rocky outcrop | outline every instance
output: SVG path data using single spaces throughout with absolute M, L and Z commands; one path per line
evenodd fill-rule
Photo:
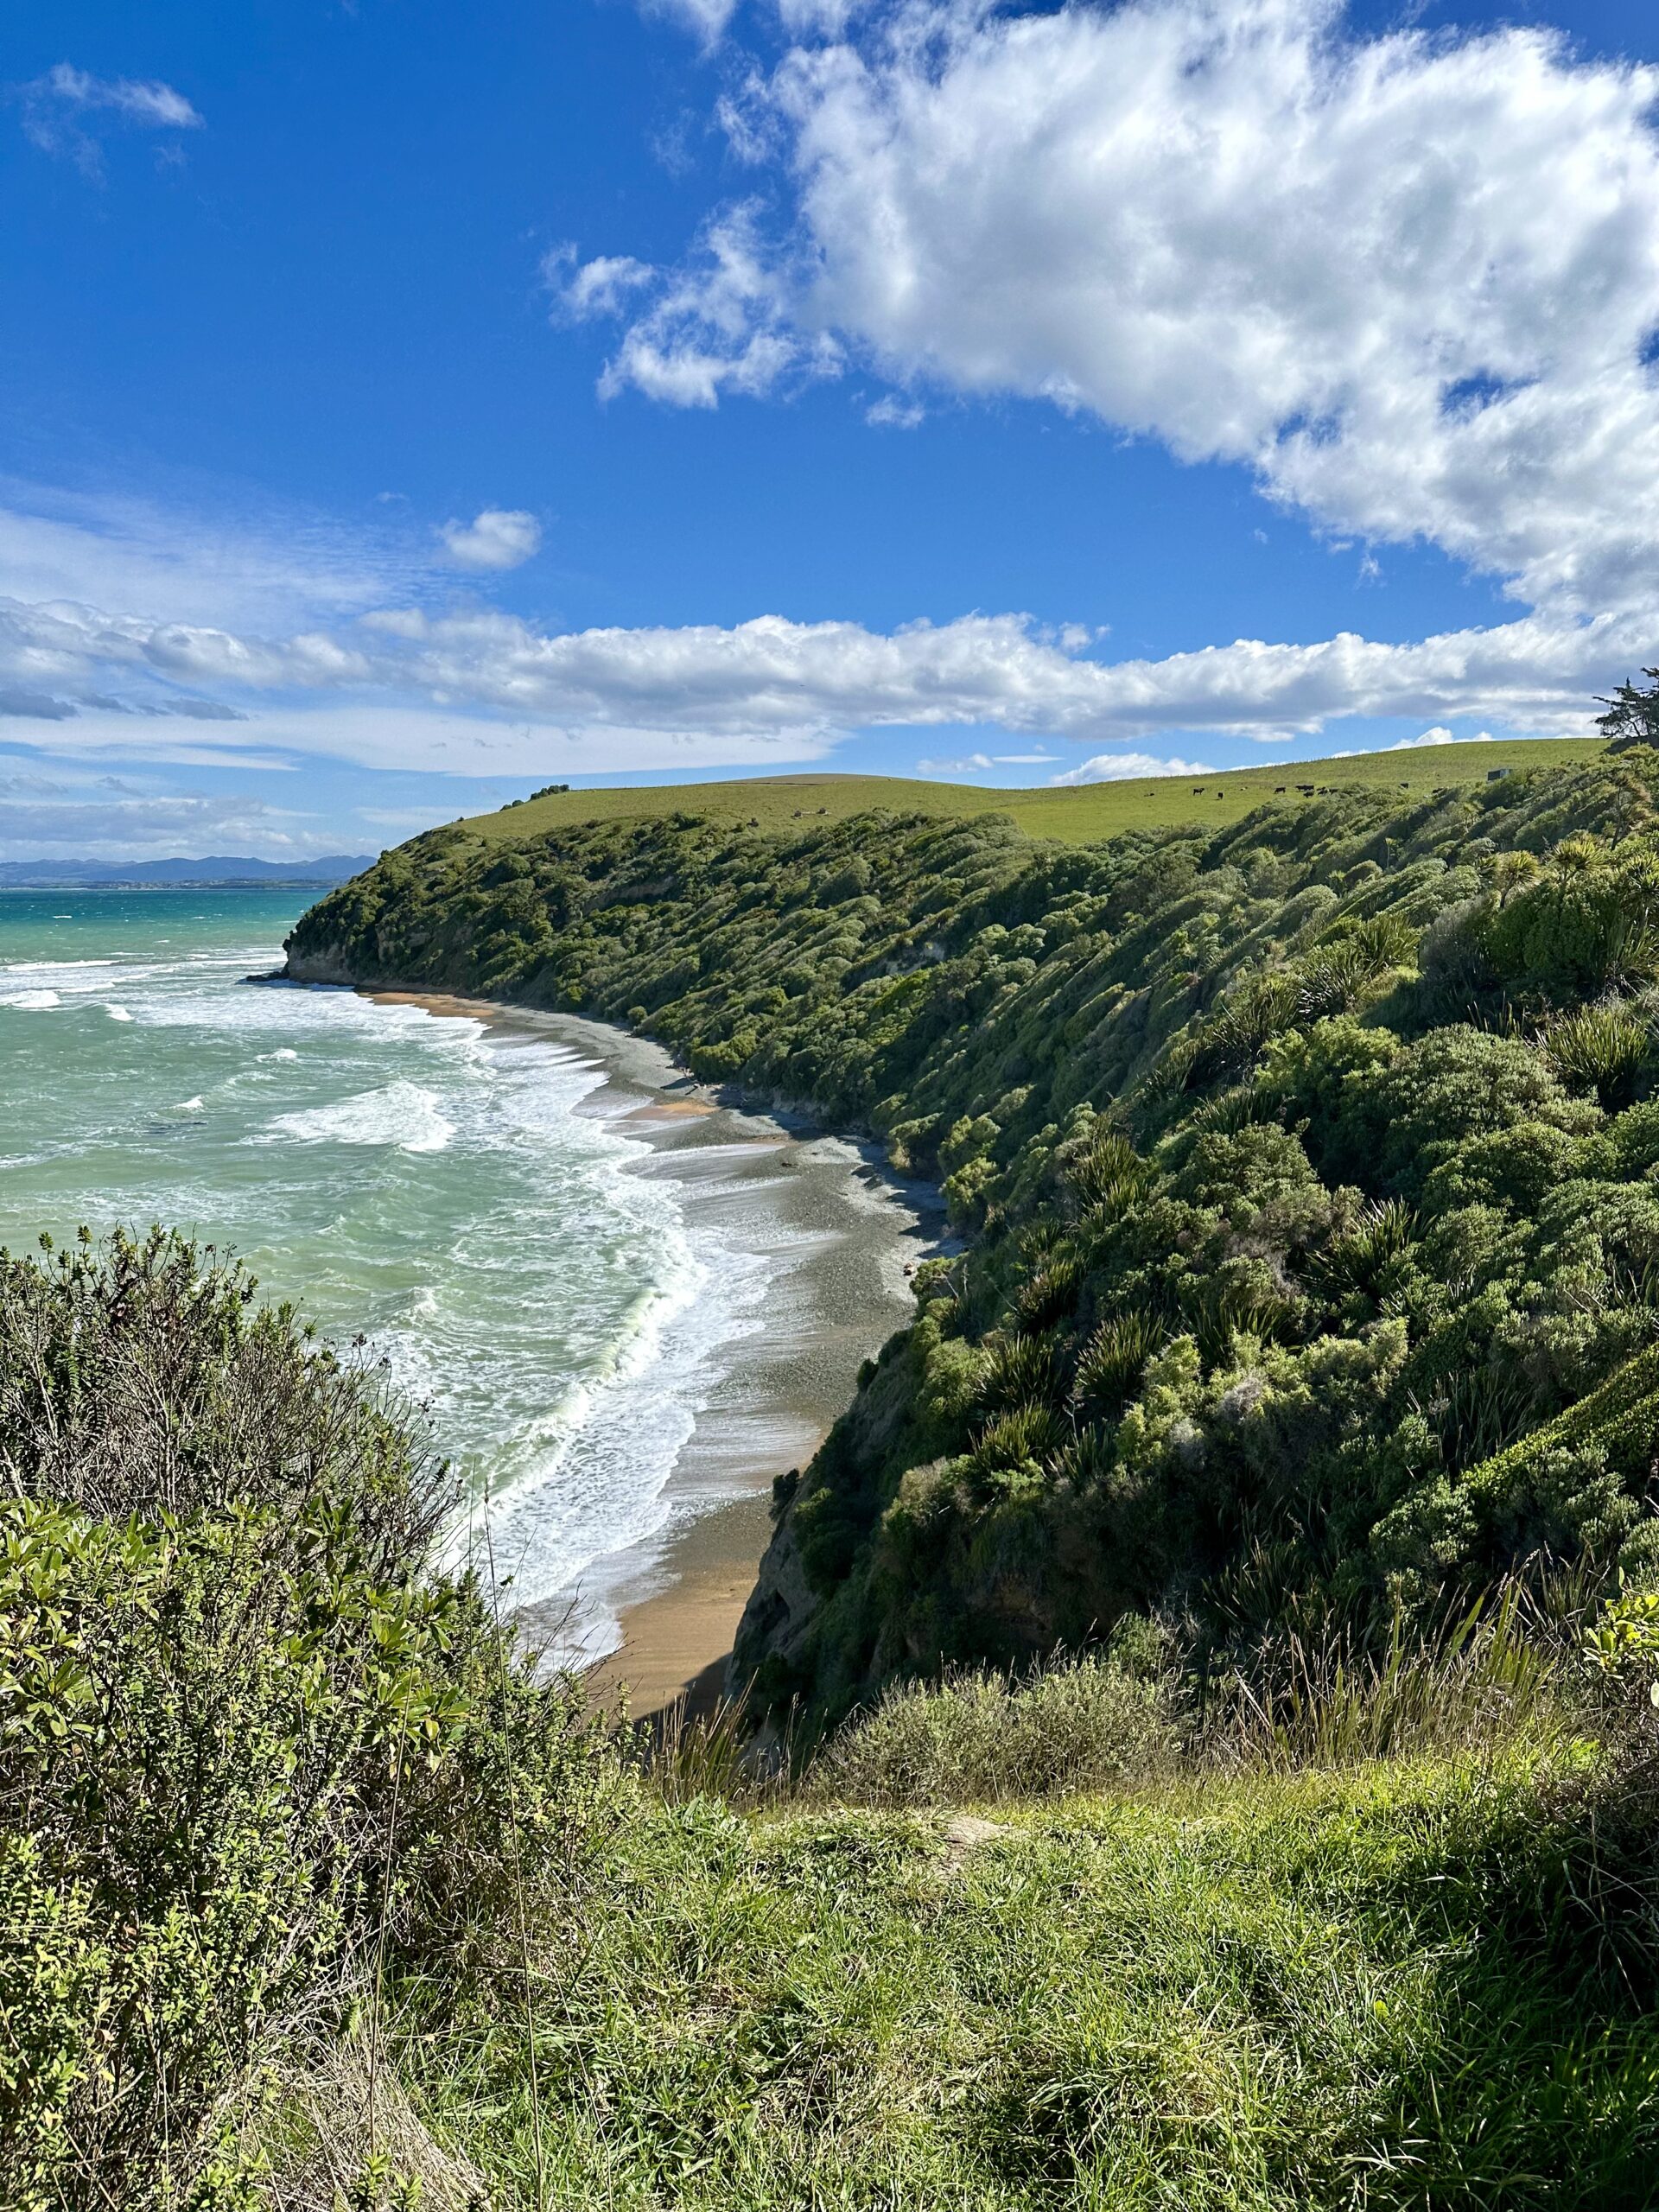
M 757 1580 L 739 1625 L 730 1666 L 730 1680 L 734 1693 L 748 1683 L 767 1658 L 788 1662 L 795 1657 L 816 1617 L 821 1601 L 807 1580 L 794 1529 L 795 1497 L 792 1492 L 775 1518 L 773 1532 L 758 1569 Z

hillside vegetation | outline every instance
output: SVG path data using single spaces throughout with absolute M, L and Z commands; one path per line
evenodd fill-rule
M 1580 769 L 1547 769 L 1413 799 L 1368 787 L 1080 848 L 1028 839 L 1001 816 L 943 821 L 880 811 L 782 830 L 684 812 L 573 826 L 509 844 L 448 830 L 416 840 L 308 913 L 289 945 L 296 973 L 438 984 L 610 1015 L 662 1036 L 696 1069 L 876 1132 L 902 1166 L 939 1175 L 969 1253 L 922 1271 L 917 1324 L 890 1344 L 810 1468 L 779 1490 L 780 1529 L 738 1653 L 761 1699 L 831 1721 L 891 1678 L 970 1661 L 1016 1663 L 1154 1619 L 1211 1665 L 1290 1631 L 1375 1640 L 1402 1614 L 1426 1629 L 1510 1574 L 1650 1577 L 1659 1559 L 1651 1488 L 1659 1390 L 1658 844 L 1652 833 L 1656 758 L 1642 750 Z

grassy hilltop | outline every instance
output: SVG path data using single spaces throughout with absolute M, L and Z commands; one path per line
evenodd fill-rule
M 680 811 L 744 822 L 773 834 L 880 809 L 946 819 L 1003 813 L 1030 836 L 1077 843 L 1098 842 L 1127 830 L 1230 825 L 1245 813 L 1272 801 L 1363 791 L 1413 798 L 1457 783 L 1478 783 L 1497 773 L 1586 764 L 1605 752 L 1600 740 L 1555 740 L 1418 748 L 1216 772 L 1192 778 L 1151 777 L 1069 789 L 999 790 L 928 780 L 821 772 L 653 786 L 580 790 L 533 798 L 462 823 L 465 834 L 483 842 L 532 841 L 581 824 L 655 819 Z

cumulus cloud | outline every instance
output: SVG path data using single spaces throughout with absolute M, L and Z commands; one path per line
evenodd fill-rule
M 584 263 L 563 246 L 543 263 L 559 315 L 576 321 L 612 312 L 622 296 L 648 290 L 645 308 L 629 327 L 600 379 L 601 396 L 609 399 L 631 385 L 652 398 L 677 406 L 713 408 L 725 393 L 764 394 L 776 390 L 786 378 L 834 374 L 840 366 L 840 347 L 827 333 L 810 337 L 788 323 L 789 287 L 772 261 L 755 206 L 746 203 L 724 210 L 704 228 L 691 264 L 683 271 L 659 271 L 621 256 L 601 256 Z
M 859 357 L 903 381 L 981 394 L 1027 394 L 1160 440 L 1182 458 L 1247 463 L 1268 495 L 1332 529 L 1377 541 L 1424 539 L 1508 582 L 1531 604 L 1592 613 L 1648 588 L 1659 539 L 1659 391 L 1648 342 L 1659 323 L 1659 70 L 1577 57 L 1557 33 L 1512 27 L 1479 34 L 1349 35 L 1338 0 L 1154 0 L 1008 16 L 982 0 L 905 0 L 863 13 L 782 0 L 782 22 L 798 41 L 737 111 L 743 151 L 774 147 L 785 219 L 764 228 L 753 206 L 718 215 L 624 333 L 605 383 L 700 406 Z
M 1173 753 L 1185 773 L 1187 732 L 1212 731 L 1278 742 L 1358 716 L 1408 718 L 1425 731 L 1461 725 L 1586 734 L 1595 696 L 1653 657 L 1645 608 L 1582 620 L 1551 612 L 1401 645 L 1348 634 L 1306 645 L 1245 639 L 1159 659 L 1105 660 L 1103 632 L 1007 613 L 874 631 L 853 621 L 803 623 L 770 615 L 733 625 L 555 630 L 480 604 L 454 605 L 434 565 L 411 574 L 329 531 L 286 527 L 264 542 L 205 530 L 194 518 L 84 504 L 43 517 L 0 506 L 0 710 L 8 736 L 62 757 L 107 756 L 276 765 L 322 754 L 365 766 L 543 775 L 743 766 L 761 771 L 824 757 L 847 732 L 867 728 L 960 729 L 989 766 L 1037 765 L 1053 741 Z
M 1203 762 L 1188 762 L 1178 757 L 1162 758 L 1136 752 L 1096 756 L 1080 765 L 1050 779 L 1051 785 L 1058 786 L 1076 786 L 1121 780 L 1164 777 L 1175 777 L 1211 772 Z
M 528 511 L 487 509 L 480 512 L 469 524 L 452 519 L 441 527 L 440 535 L 449 561 L 461 568 L 480 571 L 501 571 L 518 567 L 537 553 L 542 541 L 542 527 L 537 518 Z
M 575 244 L 568 241 L 547 252 L 542 262 L 542 276 L 558 308 L 575 321 L 618 313 L 631 295 L 654 282 L 658 272 L 650 264 L 626 256 L 601 256 L 583 264 Z
M 269 746 L 279 704 L 289 730 L 313 729 L 312 747 L 337 742 L 353 759 L 396 761 L 370 721 L 389 715 L 465 751 L 515 747 L 514 726 L 582 735 L 626 732 L 638 758 L 616 754 L 603 766 L 665 766 L 691 745 L 702 761 L 753 760 L 755 745 L 791 747 L 800 759 L 857 727 L 992 727 L 1035 738 L 1125 742 L 1195 728 L 1240 734 L 1316 732 L 1346 715 L 1481 718 L 1514 728 L 1587 734 L 1592 698 L 1651 647 L 1642 616 L 1564 625 L 1535 614 L 1499 628 L 1445 633 L 1413 645 L 1381 644 L 1351 634 L 1308 646 L 1245 640 L 1161 659 L 1105 663 L 1090 657 L 1079 632 L 1054 632 L 1020 615 L 970 616 L 881 633 L 852 622 L 802 623 L 772 615 L 734 625 L 552 631 L 488 607 L 381 609 L 335 626 L 264 636 L 58 603 L 46 607 L 0 600 L 0 683 L 74 711 L 59 742 L 85 742 L 78 721 L 91 720 L 104 741 L 129 746 L 110 700 L 140 708 L 203 701 L 248 715 L 247 742 Z
M 1434 747 L 1464 741 L 1477 742 L 1491 742 L 1491 733 L 1484 730 L 1475 734 L 1471 737 L 1460 739 L 1455 733 L 1443 726 L 1436 726 L 1414 737 L 1399 740 L 1389 750 L 1415 749 L 1421 747 Z
M 203 128 L 204 118 L 186 97 L 162 81 L 99 78 L 66 62 L 60 63 L 22 89 L 22 121 L 26 136 L 43 151 L 68 156 L 92 176 L 100 169 L 99 149 L 91 126 L 93 117 L 106 117 L 143 130 L 179 131 Z

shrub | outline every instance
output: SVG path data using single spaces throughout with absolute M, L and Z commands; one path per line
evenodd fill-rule
M 426 1573 L 447 1491 L 429 1452 L 369 1376 L 311 1344 L 288 1313 L 255 1307 L 249 1277 L 159 1235 L 0 1268 L 0 1440 L 22 1494 L 0 1508 L 0 1898 L 8 1943 L 0 1977 L 0 2198 L 21 2212 L 71 2203 L 174 2204 L 214 2171 L 234 2202 L 238 2160 L 223 2134 L 232 2094 L 269 2041 L 379 1961 L 461 1972 L 478 1941 L 493 1944 L 512 1885 L 579 1849 L 604 1792 L 596 1742 L 563 1694 L 538 1692 L 524 1666 L 508 1662 L 489 1610 L 474 1586 Z
M 1659 1707 L 1659 1589 L 1621 1592 L 1605 1602 L 1585 1635 L 1585 1650 L 1605 1675 L 1635 1688 L 1651 1707 Z
M 1078 1358 L 1073 1396 L 1077 1405 L 1097 1415 L 1115 1419 L 1137 1391 L 1148 1359 L 1168 1334 L 1160 1316 L 1142 1311 L 1112 1316 L 1100 1324 Z
M 1159 1682 L 1134 1675 L 1110 1658 L 1086 1657 L 1017 1676 L 967 1673 L 935 1686 L 914 1685 L 890 1689 L 873 1712 L 846 1726 L 820 1753 L 810 1775 L 814 1791 L 872 1805 L 921 1807 L 959 1804 L 1109 1789 L 1144 1780 L 1173 1765 L 1179 1740 L 1167 1693 Z
M 287 1516 L 348 1500 L 354 1534 L 375 1573 L 405 1574 L 425 1556 L 450 1503 L 450 1478 L 425 1438 L 387 1399 L 373 1370 L 344 1363 L 300 1325 L 291 1306 L 261 1304 L 252 1275 L 180 1236 L 156 1230 L 139 1239 L 118 1231 L 99 1247 L 84 1230 L 70 1249 L 34 1261 L 0 1251 L 0 1449 L 19 1495 L 54 1499 L 108 1521 L 246 1508 Z

